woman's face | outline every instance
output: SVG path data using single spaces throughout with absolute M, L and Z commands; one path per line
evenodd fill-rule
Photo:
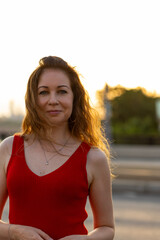
M 70 85 L 70 81 L 69 78 L 66 73 L 61 70 L 57 69 L 45 69 L 43 73 L 41 74 L 38 85 L 37 102 L 42 112 L 46 118 L 51 124 L 55 125 L 68 124 L 68 120 L 72 113 L 73 103 L 73 93 Z

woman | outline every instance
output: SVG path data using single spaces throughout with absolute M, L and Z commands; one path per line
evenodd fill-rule
M 7 138 L 1 143 L 0 150 L 0 217 L 8 196 L 10 201 L 9 224 L 0 220 L 0 240 L 47 240 L 51 239 L 72 240 L 85 240 L 89 239 L 102 240 L 111 240 L 114 236 L 114 226 L 112 202 L 111 187 L 111 176 L 108 162 L 109 156 L 107 148 L 107 142 L 102 134 L 98 117 L 94 109 L 92 109 L 89 103 L 89 99 L 80 81 L 78 74 L 75 69 L 61 58 L 49 56 L 40 60 L 39 65 L 31 75 L 29 79 L 25 98 L 26 110 L 26 114 L 23 121 L 21 133 Z M 94 225 L 94 230 L 88 233 L 83 223 L 87 217 L 85 206 L 88 195 L 93 213 Z

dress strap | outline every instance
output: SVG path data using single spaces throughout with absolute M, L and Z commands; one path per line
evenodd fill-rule
M 83 152 L 83 153 L 87 155 L 87 154 L 91 148 L 91 146 L 87 143 L 83 142 L 82 141 L 81 148 Z
M 11 165 L 11 163 L 12 163 L 15 156 L 19 156 L 22 157 L 24 152 L 24 141 L 22 137 L 18 135 L 14 135 L 14 137 L 12 147 L 12 152 L 7 168 L 7 173 L 8 175 L 8 171 Z
M 14 137 L 12 149 L 12 156 L 16 156 L 15 155 L 19 156 L 23 154 L 24 146 L 24 141 L 22 137 L 18 135 L 14 135 Z

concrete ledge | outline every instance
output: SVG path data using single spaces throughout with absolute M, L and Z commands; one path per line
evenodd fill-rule
M 155 194 L 160 196 L 160 182 L 158 181 L 146 181 L 140 180 L 142 181 L 137 180 L 133 180 L 119 179 L 114 179 L 112 185 L 113 191 L 113 195 L 115 191 L 115 193 L 130 192 L 135 192 L 141 194 Z
M 148 158 L 155 159 L 159 159 L 160 161 L 160 145 L 153 146 L 151 145 L 119 145 L 113 144 L 115 145 L 111 145 L 111 151 L 114 159 L 115 158 L 120 158 L 118 157 L 125 158 L 142 158 L 146 159 Z
M 129 159 L 121 160 L 123 159 L 118 159 L 114 161 L 113 162 L 113 172 L 117 177 L 117 179 L 121 179 L 132 180 L 136 179 L 138 180 L 142 180 L 151 181 L 151 180 L 155 181 L 159 181 L 160 184 L 160 161 L 153 161 L 152 159 L 148 159 L 148 161 L 146 161 L 139 159 L 133 160 L 135 159 Z

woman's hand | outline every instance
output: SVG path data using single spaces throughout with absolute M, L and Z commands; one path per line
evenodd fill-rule
M 71 236 L 67 236 L 63 238 L 59 239 L 60 240 L 87 240 L 87 235 L 69 235 Z
M 27 226 L 17 225 L 11 225 L 10 228 L 10 239 L 13 240 L 54 240 L 44 232 L 39 229 Z

